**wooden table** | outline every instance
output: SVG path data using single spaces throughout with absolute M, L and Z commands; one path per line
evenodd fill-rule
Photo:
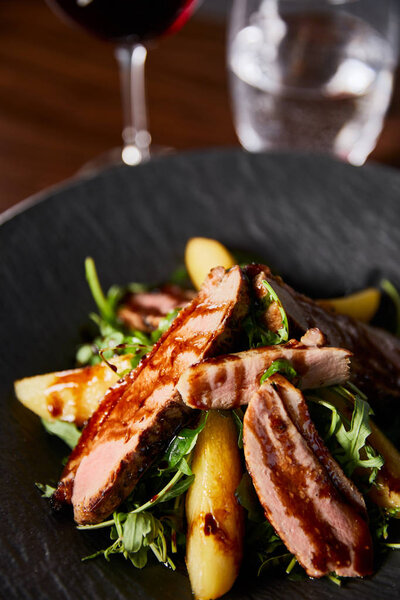
M 0 212 L 39 190 L 73 175 L 83 164 L 120 143 L 121 119 L 118 76 L 111 47 L 78 30 L 67 26 L 55 16 L 41 0 L 1 0 L 0 8 Z M 149 55 L 147 69 L 148 101 L 151 133 L 156 144 L 172 146 L 178 151 L 185 149 L 238 144 L 231 119 L 225 62 L 225 28 L 223 24 L 196 16 L 176 35 L 163 40 Z M 398 138 L 400 119 L 400 86 L 396 90 L 383 133 L 372 159 L 400 167 L 400 142 Z

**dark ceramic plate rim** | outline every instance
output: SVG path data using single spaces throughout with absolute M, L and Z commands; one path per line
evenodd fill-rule
M 163 168 L 163 164 L 172 165 L 171 172 L 178 166 L 183 169 L 188 169 L 189 174 L 200 168 L 212 170 L 210 166 L 213 161 L 226 167 L 231 162 L 233 167 L 242 166 L 242 175 L 257 164 L 257 174 L 261 174 L 259 161 L 264 159 L 272 174 L 274 160 L 276 168 L 297 160 L 305 164 L 315 161 L 317 170 L 321 164 L 328 172 L 330 163 L 332 170 L 349 173 L 348 180 L 358 179 L 357 185 L 361 185 L 359 177 L 355 173 L 365 173 L 367 178 L 380 180 L 383 188 L 391 181 L 394 188 L 399 185 L 400 179 L 399 173 L 388 168 L 374 165 L 364 168 L 360 171 L 348 166 L 340 166 L 333 160 L 310 156 L 296 157 L 284 154 L 274 154 L 252 157 L 237 150 L 215 150 L 190 153 L 174 157 L 160 159 L 138 168 L 156 172 Z M 249 590 L 246 582 L 242 580 L 229 597 L 236 598 L 256 598 L 273 597 L 279 598 L 282 592 L 291 598 L 311 597 L 328 598 L 344 597 L 349 598 L 356 593 L 364 593 L 366 598 L 378 598 L 377 591 L 377 585 L 382 585 L 381 581 L 371 586 L 374 580 L 364 582 L 362 588 L 358 582 L 350 582 L 344 590 L 337 590 L 321 582 L 304 584 L 300 583 L 285 587 L 279 578 L 272 576 L 271 580 L 266 580 L 266 589 L 257 585 Z M 4 224 L 0 231 L 0 243 L 7 238 L 8 233 L 3 233 L 8 225 L 15 229 L 24 226 L 35 218 L 38 211 L 42 210 L 46 211 L 46 200 L 49 205 L 53 202 L 60 202 L 61 196 L 74 194 L 87 184 L 91 185 L 102 178 L 118 178 L 118 169 L 111 168 L 105 172 L 96 173 L 94 177 L 86 176 L 82 179 L 78 178 L 73 179 L 34 195 L 11 209 L 0 215 L 0 223 Z M 136 581 L 132 584 L 138 598 L 155 598 L 162 597 L 169 598 L 171 593 L 175 593 L 181 589 L 186 598 L 188 591 L 187 581 L 181 574 L 173 575 L 178 584 L 174 583 L 169 574 L 160 574 L 159 567 L 150 567 L 149 572 L 159 579 L 160 583 L 158 588 L 151 589 L 141 573 L 131 576 Z M 2 553 L 4 560 L 4 552 L 10 552 L 11 562 L 16 569 L 16 573 L 23 581 L 24 585 L 20 585 L 14 588 L 10 583 L 10 579 L 4 570 L 1 580 L 1 591 L 7 591 L 10 598 L 17 597 L 30 597 L 30 588 L 26 575 L 22 578 L 21 573 L 22 565 L 26 564 L 26 557 L 20 561 L 15 558 L 16 545 L 8 541 Z M 91 597 L 103 597 L 103 594 L 112 592 L 115 597 L 125 597 L 125 589 L 114 584 L 107 592 L 94 585 L 92 591 L 96 595 L 86 596 L 87 592 L 82 589 L 82 598 Z M 388 598 L 397 598 L 398 587 L 387 587 L 379 597 Z M 387 562 L 396 572 L 400 574 L 400 563 L 391 555 Z M 59 585 L 60 597 L 72 598 L 67 589 L 63 588 L 62 576 L 57 574 L 60 578 Z M 99 576 L 103 582 L 103 568 L 96 565 L 91 571 L 90 577 Z M 29 440 L 31 423 L 28 418 L 28 425 L 22 424 L 22 432 Z M 22 410 L 17 407 L 11 416 L 18 421 Z M 124 567 L 117 565 L 114 570 L 123 577 L 125 577 Z M 61 527 L 63 532 L 71 529 L 68 524 L 63 523 Z M 233 179 L 240 178 L 240 174 L 232 170 L 231 175 Z M 50 597 L 44 588 L 41 592 L 41 597 L 45 598 Z M 46 517 L 53 525 L 54 517 L 50 515 Z M 0 528 L 3 539 L 7 530 Z M 17 539 L 23 538 L 23 532 L 18 532 Z M 47 508 L 43 508 L 42 516 L 47 514 Z M 167 595 L 166 586 L 170 586 L 171 590 Z M 58 446 L 56 452 L 63 453 Z M 282 177 L 282 186 L 286 184 Z M 245 186 L 249 187 L 249 179 Z M 396 276 L 400 277 L 400 273 L 396 272 Z M 5 515 L 2 507 L 3 520 Z M 205 186 L 207 194 L 210 191 Z M 45 545 L 51 542 L 46 540 Z M 2 561 L 2 567 L 6 564 Z M 48 547 L 45 551 L 50 552 Z

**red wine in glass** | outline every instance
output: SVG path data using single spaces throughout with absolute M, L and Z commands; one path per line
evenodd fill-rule
M 124 118 L 122 160 L 127 164 L 137 164 L 143 160 L 149 158 L 151 138 L 147 130 L 147 124 L 144 85 L 144 67 L 147 51 L 144 43 L 166 34 L 174 33 L 184 25 L 191 15 L 198 0 L 46 0 L 51 7 L 60 15 L 77 24 L 89 32 L 103 39 L 114 43 L 116 47 L 116 55 L 120 69 Z
M 197 0 L 50 0 L 51 4 L 58 6 L 64 14 L 90 32 L 95 34 L 102 38 L 118 44 L 133 44 L 153 39 L 167 33 L 171 33 L 182 27 L 191 14 Z

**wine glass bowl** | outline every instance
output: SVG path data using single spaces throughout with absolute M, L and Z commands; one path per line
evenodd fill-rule
M 158 38 L 162 35 L 175 32 L 182 27 L 191 15 L 197 0 L 158 0 L 150 2 L 146 0 L 47 0 L 49 4 L 61 15 L 78 24 L 90 33 L 94 34 L 101 38 L 116 44 L 134 45 Z
M 115 45 L 115 55 L 119 66 L 121 86 L 123 115 L 122 149 L 118 153 L 119 158 L 127 165 L 135 165 L 149 158 L 151 153 L 151 138 L 147 124 L 144 73 L 148 42 L 165 35 L 174 33 L 180 29 L 190 17 L 199 0 L 126 0 L 45 0 L 58 15 L 79 26 L 88 32 Z M 115 160 L 115 150 L 109 154 L 111 161 Z

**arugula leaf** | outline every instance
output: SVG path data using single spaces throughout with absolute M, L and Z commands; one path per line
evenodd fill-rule
M 53 421 L 47 420 L 42 418 L 41 420 L 42 424 L 48 433 L 58 437 L 62 440 L 72 449 L 75 447 L 79 440 L 81 433 L 75 424 L 64 421 L 58 419 Z
M 241 450 L 243 447 L 243 419 L 244 417 L 243 410 L 239 408 L 232 410 L 232 415 L 234 419 L 234 421 L 238 431 L 238 446 Z
M 153 344 L 158 341 L 162 334 L 169 329 L 170 326 L 180 312 L 181 308 L 176 308 L 168 313 L 163 319 L 161 319 L 157 328 L 157 329 L 150 333 L 150 337 Z
M 279 298 L 276 293 L 267 281 L 263 280 L 263 284 L 267 290 L 267 295 L 261 301 L 261 308 L 252 306 L 249 315 L 243 320 L 243 327 L 248 337 L 249 347 L 253 348 L 283 343 L 287 341 L 289 337 L 289 332 L 288 321 L 286 313 Z M 262 324 L 262 318 L 272 303 L 276 303 L 280 312 L 282 320 L 281 326 L 276 333 L 272 331 Z
M 379 470 L 384 465 L 384 459 L 367 443 L 367 439 L 371 432 L 369 417 L 374 413 L 367 401 L 359 395 L 342 386 L 334 386 L 325 390 L 321 390 L 322 398 L 309 394 L 307 398 L 328 409 L 332 414 L 330 426 L 324 441 L 334 438 L 339 447 L 331 451 L 341 465 L 346 474 L 350 477 L 357 468 L 370 469 L 369 484 L 373 483 Z M 352 402 L 352 414 L 350 419 L 336 405 L 335 401 L 329 398 L 332 393 Z
M 117 511 L 113 516 L 113 526 L 110 535 L 111 540 L 116 540 L 108 548 L 99 551 L 89 556 L 84 557 L 82 560 L 88 560 L 103 555 L 108 561 L 111 554 L 122 554 L 125 558 L 130 560 L 135 567 L 141 569 L 147 564 L 147 558 L 148 550 L 151 549 L 160 562 L 167 562 L 175 570 L 175 565 L 167 555 L 167 549 L 163 526 L 160 520 L 150 513 L 146 512 L 125 514 Z
M 179 483 L 175 484 L 173 488 L 172 488 L 160 497 L 159 502 L 165 502 L 177 497 L 183 494 L 190 487 L 194 480 L 195 476 L 196 475 L 192 474 L 183 479 Z
M 274 374 L 278 372 L 286 376 L 289 381 L 294 381 L 297 377 L 297 373 L 290 362 L 285 359 L 275 359 L 270 366 L 263 374 L 260 379 L 260 386 L 270 377 Z
M 278 296 L 275 291 L 269 283 L 265 280 L 263 280 L 263 284 L 267 291 L 267 295 L 263 299 L 263 306 L 266 311 L 274 302 L 278 306 L 282 321 L 281 326 L 276 332 L 269 331 L 270 344 L 273 345 L 283 343 L 288 341 L 289 335 L 289 329 L 287 316 L 282 304 Z
M 90 288 L 93 297 L 99 310 L 102 319 L 107 322 L 113 322 L 115 315 L 112 304 L 109 301 L 105 296 L 100 284 L 94 261 L 90 256 L 85 259 L 85 270 L 86 278 Z M 114 299 L 115 294 L 112 294 L 112 298 Z
M 41 496 L 43 498 L 50 498 L 53 494 L 55 492 L 56 488 L 52 486 L 47 484 L 43 484 L 36 482 L 35 485 L 42 493 Z
M 128 515 L 123 525 L 122 540 L 125 550 L 129 553 L 135 553 L 140 550 L 144 543 L 147 543 L 147 545 L 153 541 L 157 530 L 154 526 L 154 517 L 149 513 L 142 512 L 144 513 L 132 513 Z M 150 538 L 148 534 L 151 534 Z
M 192 451 L 197 441 L 199 433 L 203 430 L 207 420 L 208 412 L 204 412 L 201 416 L 199 423 L 195 429 L 186 428 L 182 429 L 173 439 L 169 445 L 165 454 L 161 460 L 161 463 L 166 462 L 167 467 L 159 470 L 164 471 L 170 471 L 171 469 L 178 468 L 180 461 Z

